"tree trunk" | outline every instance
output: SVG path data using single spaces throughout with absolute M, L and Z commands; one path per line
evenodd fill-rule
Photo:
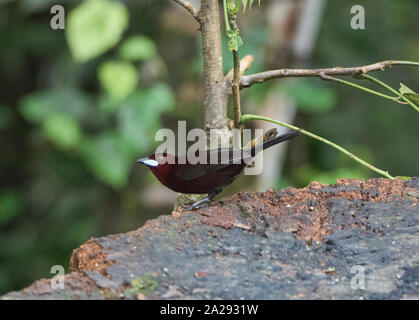
M 204 86 L 205 90 L 204 95 L 204 110 L 205 122 L 204 126 L 207 131 L 211 130 L 215 130 L 216 136 L 229 137 L 228 142 L 231 136 L 231 120 L 227 118 L 228 95 L 228 83 L 224 77 L 223 68 L 220 19 L 220 9 L 218 0 L 202 0 L 199 18 L 201 23 L 202 43 L 204 66 Z

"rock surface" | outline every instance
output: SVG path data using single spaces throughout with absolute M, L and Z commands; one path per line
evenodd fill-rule
M 20 291 L 8 293 L 1 299 L 415 299 L 419 299 L 419 177 L 406 182 L 401 180 L 373 179 L 366 181 L 341 179 L 334 185 L 325 185 L 314 182 L 302 189 L 288 188 L 279 191 L 269 190 L 263 193 L 241 193 L 212 203 L 209 207 L 193 212 L 173 212 L 171 216 L 162 216 L 147 223 L 136 231 L 92 239 L 73 252 L 70 262 L 71 273 L 65 275 L 64 289 L 51 289 L 50 280 L 43 279 Z

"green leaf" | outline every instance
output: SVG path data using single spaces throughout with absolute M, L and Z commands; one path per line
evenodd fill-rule
M 237 29 L 235 32 L 229 33 L 228 34 L 230 38 L 230 39 L 228 42 L 228 50 L 231 51 L 236 51 L 240 48 L 239 47 L 243 45 L 243 42 L 239 34 L 239 30 Z
M 246 11 L 248 0 L 242 0 L 243 6 L 243 13 Z
M 155 58 L 157 55 L 157 50 L 154 42 L 150 39 L 144 36 L 133 36 L 125 41 L 121 46 L 119 50 L 120 57 L 125 60 L 129 60 L 133 61 L 140 60 L 149 60 Z
M 405 97 L 408 98 L 408 99 L 419 107 L 419 94 L 415 92 L 402 83 L 400 83 L 401 88 L 400 86 L 399 92 Z
M 245 13 L 247 6 L 248 1 L 249 3 L 249 9 L 251 9 L 253 4 L 254 0 L 242 0 L 243 4 L 243 13 Z M 258 0 L 258 4 L 260 7 L 260 4 L 261 0 Z
M 73 56 L 76 61 L 85 62 L 100 55 L 116 45 L 120 40 L 124 31 L 128 27 L 129 15 L 127 9 L 122 3 L 105 0 L 89 0 L 84 2 L 72 11 L 70 13 L 67 20 L 66 33 L 66 38 Z
M 227 0 L 227 10 L 229 14 L 234 14 L 236 9 L 236 0 Z
M 134 91 L 138 84 L 138 73 L 134 66 L 130 63 L 126 62 L 112 61 L 107 61 L 102 64 L 99 68 L 98 76 L 101 83 L 111 98 L 119 101 L 125 98 Z
M 81 129 L 77 121 L 72 117 L 68 115 L 64 114 L 54 114 L 47 117 L 43 123 L 43 130 L 46 135 L 57 147 L 66 149 L 67 148 L 75 147 L 80 141 L 82 134 Z
M 40 123 L 51 114 L 67 114 L 80 121 L 88 119 L 91 109 L 91 103 L 88 97 L 81 91 L 71 88 L 55 88 L 47 90 L 39 91 L 24 96 L 20 101 L 19 109 L 24 118 L 30 122 L 39 124 Z
M 414 93 L 412 94 L 416 93 L 408 87 L 402 83 L 400 83 L 400 87 L 399 92 L 402 94 Z
M 336 103 L 336 97 L 334 92 L 332 89 L 325 86 L 314 85 L 310 81 L 304 80 L 300 80 L 291 84 L 283 85 L 282 90 L 295 101 L 298 109 L 305 112 L 316 113 L 320 113 L 329 111 L 335 107 Z
M 94 175 L 103 182 L 117 189 L 125 185 L 128 179 L 129 172 L 132 165 L 134 165 L 132 155 L 127 150 L 126 145 L 119 135 L 112 132 L 108 132 L 96 137 L 85 138 L 80 145 L 80 152 L 87 165 Z
M 9 222 L 23 210 L 24 206 L 24 200 L 23 196 L 21 192 L 17 190 L 9 190 L 0 192 L 0 225 L 2 225 Z
M 243 44 L 242 37 L 241 39 L 240 35 L 237 35 L 237 43 L 238 47 L 242 46 Z

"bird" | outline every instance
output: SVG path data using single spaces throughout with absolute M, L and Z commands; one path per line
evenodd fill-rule
M 271 129 L 263 137 L 262 142 L 253 141 L 248 148 L 220 148 L 201 151 L 205 153 L 201 155 L 197 149 L 193 155 L 198 159 L 207 159 L 207 161 L 199 161 L 195 164 L 188 160 L 191 158 L 186 155 L 179 157 L 165 153 L 161 153 L 153 154 L 147 157 L 138 159 L 137 162 L 147 166 L 159 181 L 164 185 L 175 192 L 187 194 L 207 194 L 207 197 L 194 203 L 190 207 L 185 207 L 182 211 L 194 210 L 207 205 L 219 193 L 227 186 L 231 184 L 242 172 L 245 168 L 251 166 L 256 155 L 261 151 L 275 145 L 288 140 L 298 135 L 299 131 L 292 131 L 278 136 L 276 129 Z M 224 160 L 215 162 L 210 159 L 221 159 Z

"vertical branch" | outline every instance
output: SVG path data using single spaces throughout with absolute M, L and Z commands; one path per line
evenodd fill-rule
M 228 85 L 223 73 L 220 18 L 220 10 L 218 0 L 202 0 L 199 18 L 201 25 L 204 67 L 204 85 L 205 89 L 204 98 L 204 107 L 205 129 L 215 129 L 218 136 L 223 135 L 227 135 L 231 138 L 230 121 L 227 116 L 228 94 Z
M 235 128 L 240 128 L 241 109 L 240 94 L 240 60 L 238 50 L 233 50 L 234 71 L 233 76 L 233 84 L 232 88 L 233 98 L 234 120 L 234 124 Z M 232 27 L 233 32 L 236 32 L 238 29 L 236 19 L 237 19 L 236 15 L 232 15 L 229 19 L 230 19 L 230 23 Z

